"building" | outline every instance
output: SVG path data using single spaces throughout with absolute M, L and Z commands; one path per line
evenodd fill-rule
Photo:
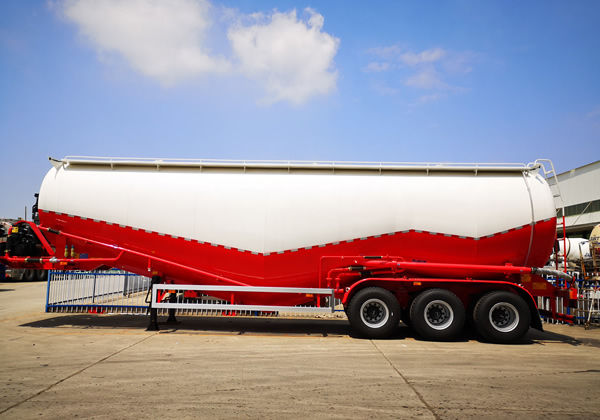
M 564 204 L 565 216 L 565 224 L 568 237 L 579 237 L 589 239 L 589 236 L 594 226 L 600 223 L 600 160 L 595 162 L 557 175 L 559 189 L 561 197 L 555 197 L 555 201 L 557 209 L 561 208 Z M 551 185 L 555 185 L 552 179 L 548 179 Z M 557 191 L 554 187 L 552 191 Z

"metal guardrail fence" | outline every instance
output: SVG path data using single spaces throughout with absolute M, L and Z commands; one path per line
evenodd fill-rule
M 78 271 L 50 271 L 48 280 L 46 312 L 133 314 L 148 314 L 149 292 L 152 286 L 150 278 L 116 270 L 105 271 L 82 272 Z M 175 314 L 185 316 L 235 316 L 326 317 L 345 318 L 345 314 L 338 299 L 334 304 L 336 308 L 333 314 L 325 313 L 321 310 L 316 311 L 314 306 L 299 306 L 285 310 L 258 310 L 222 309 L 229 302 L 205 295 L 200 298 L 188 298 L 178 293 L 176 300 L 177 306 Z M 168 304 L 158 308 L 158 315 L 168 315 Z M 179 286 L 173 285 L 163 288 L 170 289 L 180 288 Z
M 574 315 L 574 323 L 578 325 L 585 325 L 589 323 L 600 327 L 600 307 L 599 303 L 600 291 L 600 284 L 590 280 L 583 280 L 581 272 L 568 272 L 574 277 L 575 285 L 578 291 L 578 299 L 576 308 L 564 307 L 563 298 L 554 298 L 556 307 L 565 314 Z M 538 308 L 543 309 L 550 310 L 552 298 L 537 297 Z M 546 277 L 549 282 L 554 285 L 564 286 L 564 280 Z M 546 322 L 553 323 L 562 323 L 562 321 L 557 321 L 546 317 L 542 317 Z
M 154 284 L 152 291 L 152 307 L 159 309 L 180 309 L 221 310 L 227 312 L 256 314 L 265 312 L 281 314 L 285 313 L 333 314 L 335 310 L 335 299 L 333 289 L 321 288 L 261 287 L 239 286 L 184 285 L 162 284 Z M 297 306 L 253 305 L 233 303 L 233 296 L 237 291 L 246 294 L 260 293 L 319 296 L 323 297 L 324 306 Z M 214 292 L 232 294 L 232 302 L 226 302 L 218 304 L 210 301 L 205 303 L 201 299 L 195 298 L 190 302 L 186 302 L 185 296 L 188 291 L 196 295 L 201 292 L 205 295 Z M 169 295 L 168 299 L 159 300 L 158 296 L 165 293 Z
M 147 305 L 145 301 L 146 294 L 150 284 L 149 278 L 118 270 L 94 271 L 90 272 L 76 271 L 53 271 L 49 272 L 46 305 L 46 312 L 105 312 L 137 314 L 146 312 Z

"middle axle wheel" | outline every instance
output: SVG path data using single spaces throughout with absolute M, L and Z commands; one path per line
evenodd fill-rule
M 465 309 L 460 299 L 453 293 L 447 290 L 441 289 L 431 289 L 423 292 L 414 299 L 410 309 L 410 319 L 413 327 L 418 334 L 427 339 L 444 341 L 455 339 L 462 330 L 465 322 Z

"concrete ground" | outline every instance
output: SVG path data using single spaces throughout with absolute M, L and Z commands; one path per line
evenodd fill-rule
M 460 341 L 446 343 L 422 341 L 402 325 L 391 340 L 368 340 L 353 338 L 345 320 L 219 318 L 181 317 L 175 326 L 161 325 L 161 332 L 145 332 L 148 320 L 145 316 L 44 314 L 45 283 L 0 283 L 0 418 L 20 419 L 35 418 L 261 418 L 401 418 L 448 419 L 525 417 L 529 419 L 598 418 L 600 406 L 600 329 L 585 330 L 579 326 L 545 325 L 546 333 L 531 330 L 521 343 L 513 345 L 495 345 L 482 342 L 472 333 L 466 332 Z

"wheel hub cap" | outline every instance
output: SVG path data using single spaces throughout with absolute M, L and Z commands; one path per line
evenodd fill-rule
M 437 330 L 442 330 L 450 326 L 454 319 L 454 313 L 450 305 L 446 302 L 440 300 L 436 300 L 429 303 L 426 307 L 424 313 L 426 322 L 428 325 L 430 327 Z
M 491 325 L 497 330 L 501 332 L 509 332 L 513 330 L 518 326 L 520 318 L 518 310 L 511 304 L 507 302 L 499 302 L 490 309 L 489 318 Z
M 386 323 L 389 318 L 389 312 L 384 302 L 378 299 L 371 299 L 362 304 L 360 314 L 361 318 L 364 324 L 372 328 L 378 328 L 382 327 Z

